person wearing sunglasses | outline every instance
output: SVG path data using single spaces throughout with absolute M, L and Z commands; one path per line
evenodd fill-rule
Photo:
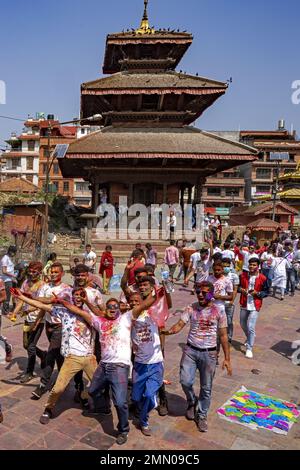
M 48 398 L 45 409 L 40 419 L 40 423 L 44 425 L 48 424 L 53 415 L 53 411 L 57 402 L 74 376 L 81 371 L 85 372 L 89 380 L 92 380 L 97 364 L 94 354 L 95 332 L 86 320 L 84 316 L 77 315 L 76 313 L 83 311 L 85 293 L 79 288 L 75 288 L 72 292 L 72 303 L 58 297 L 54 296 L 48 304 L 28 297 L 16 289 L 12 289 L 12 294 L 21 301 L 37 309 L 43 310 L 49 315 L 54 318 L 59 318 L 61 322 L 62 335 L 60 352 L 64 360 L 59 372 L 56 382 Z
M 188 336 L 187 343 L 184 349 L 180 366 L 180 382 L 187 399 L 187 405 L 186 418 L 189 420 L 195 420 L 199 431 L 202 432 L 208 432 L 208 427 L 207 418 L 211 400 L 213 381 L 215 373 L 217 361 L 217 338 L 219 334 L 225 358 L 221 368 L 227 370 L 228 375 L 232 375 L 232 368 L 230 360 L 230 352 L 227 333 L 227 320 L 225 311 L 221 309 L 213 302 L 214 294 L 214 289 L 211 283 L 205 281 L 196 284 L 195 290 L 198 301 L 186 308 L 181 316 L 180 321 L 169 329 L 161 332 L 166 335 L 173 335 L 179 333 L 184 328 L 186 324 L 190 323 L 190 330 Z M 200 376 L 200 394 L 197 399 L 194 389 L 195 376 L 198 369 Z
M 144 311 L 147 311 L 163 294 L 160 290 L 157 294 L 149 296 L 145 299 L 132 305 L 132 309 L 122 314 L 119 309 L 119 304 L 118 300 L 113 298 L 109 299 L 104 312 L 97 312 L 97 316 L 82 309 L 63 301 L 61 301 L 64 306 L 73 313 L 78 315 L 89 325 L 98 331 L 101 345 L 101 361 L 94 374 L 89 391 L 94 403 L 94 410 L 87 412 L 83 412 L 85 416 L 106 415 L 111 414 L 110 409 L 110 404 L 103 392 L 108 384 L 112 393 L 112 399 L 116 409 L 118 417 L 118 431 L 117 444 L 122 445 L 126 443 L 129 430 L 129 417 L 127 397 L 128 387 L 128 380 L 131 362 L 131 333 L 132 325 Z

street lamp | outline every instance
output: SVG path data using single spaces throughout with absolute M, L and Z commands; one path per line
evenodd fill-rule
M 48 240 L 49 218 L 49 194 L 50 172 L 56 156 L 55 152 L 53 153 L 51 161 L 50 159 L 51 149 L 51 143 L 52 125 L 49 120 L 48 131 L 47 130 L 48 138 L 47 146 L 48 152 L 47 151 L 46 173 L 46 179 L 44 191 L 45 195 L 44 199 L 45 205 L 45 217 L 44 226 L 42 234 L 41 255 L 42 261 L 46 261 L 47 252 L 48 246 Z M 100 114 L 96 114 L 87 118 L 86 118 L 63 122 L 59 122 L 59 125 L 75 124 L 80 123 L 87 121 L 88 122 L 99 121 L 103 119 L 103 116 Z

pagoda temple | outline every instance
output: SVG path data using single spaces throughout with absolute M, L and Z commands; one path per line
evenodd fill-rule
M 300 212 L 300 161 L 295 172 L 286 173 L 278 179 L 281 186 L 281 190 L 277 193 L 277 197 L 281 200 L 287 203 L 292 206 Z
M 81 87 L 81 119 L 99 114 L 99 120 L 94 124 L 102 126 L 101 130 L 91 134 L 71 144 L 65 157 L 59 161 L 64 178 L 83 178 L 91 183 L 93 191 L 93 211 L 100 205 L 101 194 L 106 194 L 108 203 L 117 204 L 120 196 L 127 196 L 129 205 L 136 203 L 149 204 L 181 204 L 185 201 L 199 203 L 201 199 L 201 191 L 207 177 L 221 171 L 255 160 L 257 152 L 249 146 L 223 138 L 191 126 L 217 99 L 224 95 L 228 87 L 227 83 L 174 71 L 193 41 L 193 34 L 167 29 L 156 29 L 150 26 L 148 15 L 148 0 L 145 0 L 144 14 L 139 28 L 107 35 L 103 72 L 110 76 L 83 83 Z

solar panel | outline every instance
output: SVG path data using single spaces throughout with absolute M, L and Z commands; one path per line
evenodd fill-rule
M 57 145 L 56 146 L 53 154 L 53 158 L 62 159 L 64 158 L 68 150 L 69 146 L 69 144 L 59 144 Z

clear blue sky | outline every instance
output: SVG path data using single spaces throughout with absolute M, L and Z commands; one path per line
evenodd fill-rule
M 300 80 L 299 56 L 300 52 L 300 4 L 299 0 L 201 0 L 149 0 L 150 23 L 158 27 L 168 27 L 186 29 L 194 34 L 194 42 L 179 67 L 185 71 L 220 80 L 226 80 L 233 76 L 233 82 L 226 96 L 217 101 L 196 124 L 201 128 L 221 130 L 246 129 L 273 129 L 280 118 L 285 118 L 288 129 L 293 124 L 300 134 L 300 107 L 291 103 L 291 85 L 294 80 Z M 78 115 L 80 100 L 80 83 L 98 78 L 101 74 L 106 34 L 139 25 L 143 10 L 143 0 L 53 0 L 49 1 L 31 0 L 1 0 L 0 55 L 0 80 L 5 80 L 7 87 L 7 105 L 0 105 L 0 115 L 25 117 L 38 111 L 56 115 L 61 120 L 69 120 Z M 11 131 L 20 131 L 21 125 L 0 119 L 0 140 L 8 137 Z

